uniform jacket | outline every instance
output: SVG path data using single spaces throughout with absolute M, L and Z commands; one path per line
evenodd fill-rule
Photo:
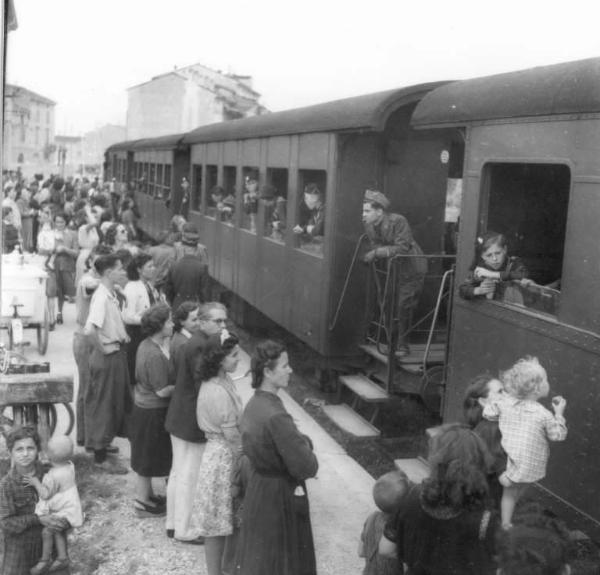
M 384 212 L 382 220 L 377 224 L 365 224 L 365 232 L 370 244 L 370 250 L 378 250 L 378 257 L 390 258 L 396 255 L 406 254 L 419 255 L 423 253 L 420 247 L 414 239 L 410 226 L 406 218 L 399 214 Z M 425 258 L 404 258 L 400 265 L 402 273 L 413 275 L 417 274 L 422 275 L 427 272 L 427 264 Z
M 165 294 L 173 309 L 176 310 L 181 303 L 185 301 L 192 301 L 202 303 L 206 301 L 208 285 L 208 267 L 204 260 L 194 255 L 185 255 L 173 264 L 167 275 L 164 287 Z

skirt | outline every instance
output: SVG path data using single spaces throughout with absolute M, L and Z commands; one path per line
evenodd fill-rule
M 144 408 L 134 405 L 131 420 L 130 434 L 131 450 L 131 467 L 139 475 L 143 477 L 166 477 L 170 473 L 172 461 L 172 450 L 170 436 L 164 428 L 167 408 Z
M 194 514 L 201 535 L 207 537 L 230 535 L 233 531 L 232 513 L 231 479 L 233 464 L 233 455 L 230 447 L 224 439 L 209 439 L 206 446 L 202 459 L 195 503 Z

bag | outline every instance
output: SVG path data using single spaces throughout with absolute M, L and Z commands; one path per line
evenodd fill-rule
M 309 503 L 305 484 L 304 482 L 297 487 L 295 492 L 292 496 L 292 501 L 294 512 L 296 517 L 298 552 L 298 575 L 316 575 L 316 561 L 314 547 L 314 543 L 310 519 L 310 514 Z

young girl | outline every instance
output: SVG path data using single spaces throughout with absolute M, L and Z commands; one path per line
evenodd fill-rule
M 477 376 L 471 380 L 467 387 L 463 402 L 463 413 L 466 424 L 485 442 L 493 458 L 493 462 L 488 477 L 490 496 L 495 508 L 499 509 L 502 493 L 502 487 L 499 482 L 499 478 L 506 468 L 506 454 L 501 444 L 502 437 L 497 421 L 491 421 L 484 418 L 483 413 L 484 408 L 488 403 L 498 400 L 503 394 L 503 384 L 488 372 Z
M 502 374 L 502 379 L 506 396 L 496 401 L 487 403 L 482 414 L 488 419 L 498 419 L 502 438 L 502 445 L 507 454 L 507 470 L 500 476 L 499 480 L 503 487 L 501 506 L 502 525 L 506 529 L 511 527 L 512 518 L 516 504 L 528 485 L 545 477 L 549 451 L 548 441 L 563 441 L 567 435 L 566 423 L 563 415 L 566 405 L 565 399 L 559 396 L 552 398 L 553 415 L 537 401 L 549 394 L 549 386 L 546 372 L 536 357 L 527 357 L 520 360 L 511 368 Z
M 511 280 L 521 280 L 522 284 L 526 285 L 532 281 L 527 279 L 528 272 L 522 261 L 517 257 L 509 257 L 507 251 L 507 241 L 504 235 L 496 232 L 489 231 L 477 238 L 475 262 L 473 264 L 468 278 L 459 286 L 459 295 L 465 299 L 472 299 L 476 297 L 486 297 L 490 299 L 501 299 L 505 291 L 499 286 L 500 282 L 507 282 Z
M 36 505 L 35 512 L 37 516 L 44 516 L 50 513 L 63 518 L 68 522 L 68 528 L 61 530 L 50 529 L 45 527 L 42 531 L 42 556 L 38 562 L 30 571 L 31 575 L 40 575 L 47 572 L 57 571 L 68 566 L 67 539 L 66 533 L 69 528 L 82 526 L 83 520 L 83 514 L 80 500 L 75 481 L 75 472 L 73 464 L 70 460 L 73 453 L 73 444 L 68 436 L 55 436 L 48 441 L 47 452 L 52 466 L 41 482 L 35 475 L 25 476 L 24 484 L 33 486 L 37 492 L 40 499 Z M 56 558 L 52 563 L 52 558 L 54 547 L 56 551 Z

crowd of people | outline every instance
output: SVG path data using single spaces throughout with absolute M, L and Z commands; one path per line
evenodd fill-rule
M 208 575 L 315 575 L 316 563 L 305 480 L 315 476 L 319 467 L 310 438 L 300 433 L 278 395 L 293 374 L 284 345 L 270 339 L 257 344 L 251 358 L 253 396 L 244 408 L 231 376 L 239 366 L 239 338 L 228 329 L 227 308 L 209 298 L 206 254 L 196 227 L 177 215 L 155 244 L 136 226 L 140 215 L 132 194 L 119 194 L 107 184 L 56 178 L 42 182 L 36 178 L 30 182 L 6 180 L 3 208 L 4 235 L 16 241 L 6 249 L 37 250 L 49 275 L 47 296 L 56 306 L 54 321 L 61 324 L 64 303 L 75 302 L 77 321 L 72 343 L 79 376 L 76 444 L 87 448 L 98 471 L 120 475 L 129 471 L 113 454 L 115 436 L 127 437 L 131 444 L 131 467 L 135 474 L 134 508 L 139 517 L 165 517 L 165 536 L 187 544 L 204 544 Z M 527 485 L 544 477 L 549 454 L 548 442 L 566 439 L 565 399 L 553 398 L 553 414 L 537 401 L 549 394 L 547 374 L 536 358 L 522 359 L 498 378 L 484 373 L 472 382 L 465 398 L 465 422 L 440 426 L 431 439 L 429 453 L 430 476 L 420 485 L 413 485 L 401 471 L 388 472 L 375 483 L 373 495 L 379 510 L 367 519 L 360 540 L 360 553 L 366 560 L 364 575 L 408 574 L 413 575 L 521 575 L 532 573 L 563 575 L 569 573 L 566 538 L 559 524 L 538 509 L 518 507 Z M 40 443 L 35 428 L 15 427 L 6 438 L 13 468 L 0 482 L 0 527 L 4 534 L 3 572 L 16 575 L 57 571 L 69 564 L 65 533 L 83 521 L 70 460 L 74 446 L 68 441 L 51 441 L 47 448 L 52 467 L 45 475 L 38 461 Z M 420 255 L 404 217 L 388 213 L 389 200 L 378 190 L 367 190 L 362 215 L 370 245 L 365 262 L 392 257 L 396 248 Z M 489 274 L 476 267 L 463 296 L 487 296 L 494 273 L 525 276 L 517 261 L 497 272 L 496 259 L 505 265 L 506 252 L 487 257 L 496 244 L 492 240 L 482 252 Z M 403 273 L 409 284 L 402 303 L 407 315 L 420 291 L 424 274 L 417 257 Z M 168 478 L 165 497 L 154 490 L 153 478 Z M 319 190 L 308 189 L 305 194 L 318 196 Z

